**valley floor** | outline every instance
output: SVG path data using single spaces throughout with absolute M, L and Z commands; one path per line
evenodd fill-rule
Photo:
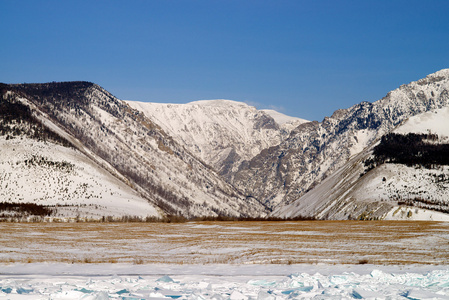
M 176 223 L 0 223 L 0 263 L 62 262 L 67 263 L 124 263 L 147 264 L 151 263 L 176 264 L 280 264 L 318 263 L 339 264 L 449 264 L 449 222 L 405 221 L 300 221 L 298 222 L 198 222 Z

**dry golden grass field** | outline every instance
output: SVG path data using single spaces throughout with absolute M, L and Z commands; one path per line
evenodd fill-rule
M 449 223 L 437 222 L 391 221 L 300 221 L 298 222 L 210 222 L 162 223 L 0 223 L 0 263 L 66 262 L 71 263 L 123 263 L 146 264 L 158 263 L 181 264 L 201 264 L 218 263 L 241 264 L 288 264 L 311 263 L 346 264 L 449 264 Z

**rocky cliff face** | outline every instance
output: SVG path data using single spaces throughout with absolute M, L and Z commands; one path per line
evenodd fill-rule
M 263 150 L 259 155 L 241 165 L 238 172 L 233 175 L 231 182 L 245 193 L 255 197 L 270 207 L 284 206 L 299 198 L 341 167 L 352 157 L 403 122 L 413 116 L 434 109 L 445 107 L 449 105 L 449 70 L 445 69 L 430 75 L 423 79 L 403 86 L 389 93 L 382 99 L 373 103 L 363 102 L 347 109 L 338 110 L 330 117 L 325 118 L 321 123 L 313 122 L 300 125 L 291 133 L 289 138 L 277 146 Z

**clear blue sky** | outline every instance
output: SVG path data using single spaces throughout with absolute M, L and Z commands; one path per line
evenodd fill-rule
M 184 0 L 107 1 L 89 0 L 36 1 L 0 0 L 0 82 L 11 83 L 86 80 L 99 84 L 119 98 L 143 101 L 182 103 L 203 99 L 229 99 L 248 102 L 260 108 L 274 107 L 289 115 L 320 121 L 338 108 L 346 108 L 358 102 L 378 100 L 400 85 L 423 77 L 438 70 L 449 67 L 449 1 L 361 1 L 277 0 L 273 1 L 215 0 L 194 1 Z

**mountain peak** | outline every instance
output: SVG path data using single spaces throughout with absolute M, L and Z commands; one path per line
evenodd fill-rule
M 430 74 L 427 76 L 425 77 L 435 77 L 442 76 L 449 77 L 449 68 L 445 68 L 447 69 L 442 69 L 434 73 Z

